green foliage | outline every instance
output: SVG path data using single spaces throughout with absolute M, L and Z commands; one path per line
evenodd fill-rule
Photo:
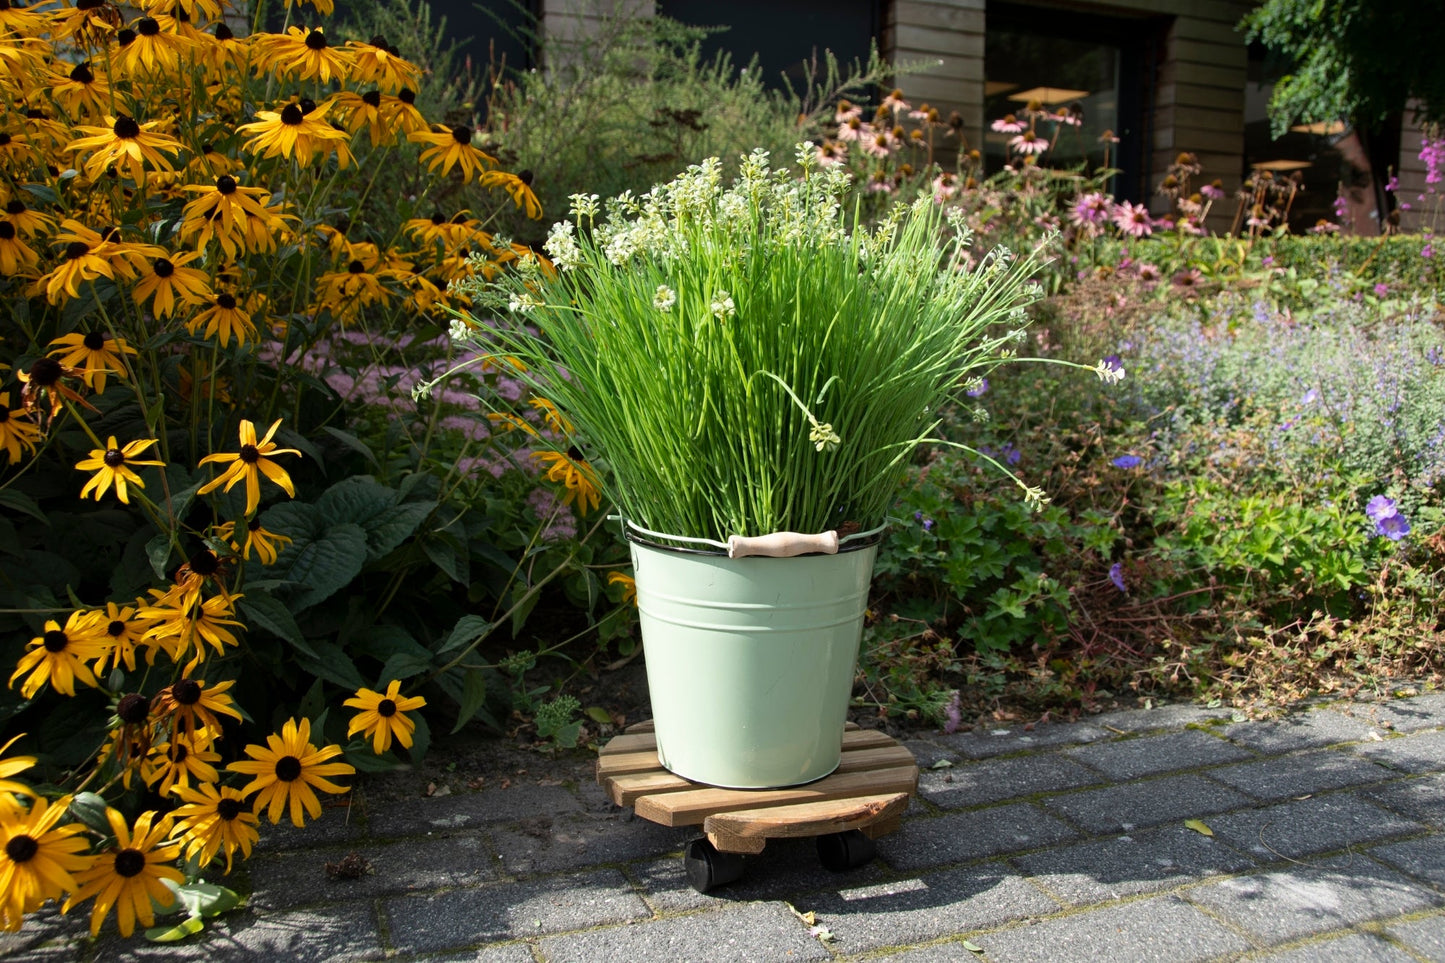
M 1250 42 L 1259 42 L 1291 61 L 1291 71 L 1277 83 L 1269 107 L 1275 137 L 1283 135 L 1291 124 L 1302 122 L 1328 122 L 1343 119 L 1369 127 L 1416 99 L 1426 120 L 1437 121 L 1445 117 L 1445 67 L 1436 53 L 1445 42 L 1445 5 L 1438 0 L 1406 4 L 1359 0 L 1266 0 L 1239 24 Z
M 581 707 L 578 699 L 570 694 L 563 694 L 539 706 L 537 710 L 535 720 L 539 737 L 560 748 L 576 748 L 582 722 L 576 717 Z

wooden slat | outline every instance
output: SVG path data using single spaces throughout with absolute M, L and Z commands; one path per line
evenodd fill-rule
M 915 765 L 881 770 L 833 775 L 802 787 L 772 790 L 734 790 L 710 788 L 643 796 L 635 801 L 637 816 L 671 827 L 700 824 L 709 815 L 724 811 L 840 799 L 852 796 L 915 791 L 919 772 Z
M 906 791 L 765 808 L 732 811 L 708 816 L 704 822 L 704 831 L 710 834 L 749 838 L 795 838 L 842 832 L 900 814 L 907 808 L 909 795 Z
M 698 784 L 658 767 L 653 755 L 654 765 L 646 770 L 602 776 L 600 770 L 606 760 L 599 760 L 599 780 L 606 788 L 614 803 L 620 806 L 630 806 L 643 796 L 663 793 L 684 791 L 699 788 Z M 843 752 L 836 774 L 895 768 L 913 764 L 913 757 L 906 748 L 889 740 L 888 744 Z M 744 792 L 755 792 L 759 790 L 738 790 Z
M 633 733 L 629 732 L 614 737 L 599 750 L 599 756 L 605 756 L 615 754 L 648 751 L 655 751 L 655 736 L 649 732 L 643 732 Z

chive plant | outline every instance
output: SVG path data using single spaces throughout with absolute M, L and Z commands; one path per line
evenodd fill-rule
M 513 271 L 463 286 L 475 308 L 494 307 L 501 319 L 486 324 L 467 314 L 453 330 L 526 364 L 521 377 L 568 416 L 576 433 L 559 447 L 574 446 L 601 471 L 604 488 L 627 519 L 656 532 L 716 539 L 781 531 L 820 532 L 852 522 L 866 529 L 881 524 L 913 451 L 934 439 L 938 411 L 968 385 L 1011 356 L 1026 324 L 1024 306 L 1039 295 L 1030 278 L 1039 261 L 998 248 L 973 258 L 966 228 L 926 196 L 896 208 L 872 227 L 844 208 L 850 187 L 846 172 L 814 167 L 812 145 L 799 145 L 800 173 L 771 169 L 762 150 L 744 158 L 737 181 L 725 187 L 716 158 L 701 163 L 638 199 L 624 193 L 599 210 L 596 196 L 573 195 L 572 220 L 554 225 L 545 247 L 551 261 L 522 256 Z M 1102 363 L 1094 370 L 1113 381 L 1123 370 Z

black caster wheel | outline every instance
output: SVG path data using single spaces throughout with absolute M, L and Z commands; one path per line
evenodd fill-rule
M 718 851 L 706 838 L 697 838 L 688 843 L 684 852 L 684 864 L 689 883 L 698 893 L 705 893 L 712 889 L 734 882 L 742 877 L 744 870 L 742 855 Z
M 816 841 L 818 856 L 824 868 L 832 872 L 843 872 L 861 867 L 876 857 L 876 846 L 874 841 L 855 828 L 845 832 L 819 836 Z

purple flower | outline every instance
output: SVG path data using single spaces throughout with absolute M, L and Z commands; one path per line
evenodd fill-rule
M 1393 193 L 1399 189 L 1399 184 L 1398 177 L 1391 175 L 1388 179 L 1384 187 L 1385 191 Z
M 1376 297 L 1382 298 L 1386 296 L 1389 290 L 1387 285 L 1383 283 L 1376 283 L 1373 288 L 1373 291 Z
M 1376 495 L 1366 504 L 1366 515 L 1372 521 L 1377 523 L 1381 520 L 1398 514 L 1398 509 L 1394 500 L 1382 495 Z
M 985 378 L 980 378 L 976 384 L 965 391 L 966 396 L 978 398 L 989 390 L 989 381 Z
M 1132 454 L 1126 454 L 1114 458 L 1111 463 L 1116 467 L 1124 469 L 1130 469 L 1138 467 L 1142 462 L 1142 458 Z
M 1110 568 L 1108 574 L 1110 580 L 1121 593 L 1127 593 L 1127 588 L 1123 576 L 1122 567 L 1122 563 L 1115 561 Z
M 1411 531 L 1408 521 L 1401 515 L 1397 513 L 1376 521 L 1376 533 L 1393 541 L 1398 541 Z
M 958 731 L 962 724 L 960 698 L 960 693 L 956 689 L 952 694 L 949 702 L 944 710 L 945 722 L 943 730 L 945 734 L 951 734 Z
M 934 521 L 930 518 L 924 518 L 921 512 L 915 512 L 915 520 L 921 522 L 924 531 L 930 531 L 934 524 Z
M 1315 388 L 1310 388 L 1301 399 L 1301 405 L 1308 405 L 1313 403 L 1318 400 L 1319 394 L 1318 390 Z
M 1445 355 L 1442 355 L 1441 349 L 1437 346 L 1427 350 L 1426 355 L 1426 359 L 1434 366 L 1438 366 L 1445 363 Z

